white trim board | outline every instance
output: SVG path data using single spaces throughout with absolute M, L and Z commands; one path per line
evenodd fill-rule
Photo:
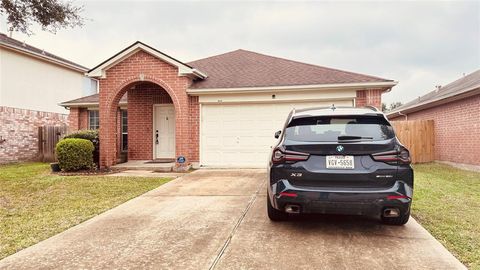
M 203 79 L 207 77 L 207 75 L 198 70 L 187 65 L 152 48 L 140 42 L 136 42 L 119 53 L 93 69 L 89 71 L 86 75 L 90 77 L 95 77 L 106 78 L 106 70 L 107 70 L 119 62 L 140 51 L 144 51 L 161 60 L 174 66 L 178 68 L 178 76 L 190 76 L 197 77 Z
M 210 88 L 200 89 L 190 88 L 186 90 L 189 95 L 197 96 L 209 94 L 230 93 L 240 93 L 261 92 L 284 91 L 300 90 L 307 91 L 330 90 L 340 89 L 362 90 L 366 90 L 374 88 L 390 88 L 396 85 L 399 82 L 393 81 L 388 82 L 382 82 L 360 83 L 327 84 L 305 85 L 279 86 L 252 87 L 230 88 Z

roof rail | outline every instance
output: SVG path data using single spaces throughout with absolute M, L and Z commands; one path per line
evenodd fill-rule
M 375 107 L 370 105 L 367 105 L 363 107 L 370 109 L 374 111 L 378 111 L 379 110 Z

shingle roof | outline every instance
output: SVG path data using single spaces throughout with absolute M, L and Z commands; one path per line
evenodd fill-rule
M 195 81 L 191 88 L 194 89 L 217 88 L 231 88 L 254 87 L 307 85 L 326 84 L 362 83 L 373 82 L 390 82 L 391 80 L 335 69 L 294 61 L 262 54 L 240 49 L 238 50 L 190 62 L 188 64 L 204 72 L 208 75 L 207 79 Z
M 76 105 L 74 106 L 85 105 L 97 105 L 99 102 L 99 94 L 95 94 L 91 95 L 72 100 L 63 102 L 59 105 L 63 106 Z M 119 104 L 126 104 L 128 99 L 127 94 L 126 92 L 125 95 L 120 99 Z
M 27 53 L 31 53 L 63 64 L 74 67 L 74 68 L 79 69 L 87 72 L 88 68 L 50 53 L 43 50 L 27 44 L 18 40 L 11 38 L 4 34 L 0 32 L 0 47 L 1 45 L 9 47 L 23 51 Z
M 330 84 L 367 83 L 394 82 L 392 80 L 335 69 L 303 63 L 244 50 L 238 50 L 186 63 L 190 66 L 207 73 L 208 77 L 202 80 L 197 80 L 189 87 L 192 89 L 206 89 L 258 87 L 283 86 L 296 86 L 307 85 Z M 89 96 L 61 103 L 62 106 L 92 104 L 98 103 L 98 95 Z M 126 95 L 122 101 L 126 102 Z
M 480 89 L 480 70 L 478 70 L 461 78 L 445 86 L 441 87 L 411 101 L 399 107 L 392 111 L 387 113 L 387 115 L 391 115 L 395 114 L 399 112 L 404 112 L 408 110 L 412 111 L 414 109 L 426 106 L 432 103 L 447 99 L 452 97 L 467 93 L 471 91 Z

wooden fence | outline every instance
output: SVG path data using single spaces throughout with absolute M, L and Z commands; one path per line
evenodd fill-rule
M 435 152 L 434 147 L 435 143 L 434 136 L 434 120 L 416 120 L 414 121 L 392 121 L 391 123 L 395 130 L 397 136 L 402 144 L 406 146 L 409 150 L 412 158 L 412 163 L 419 163 L 430 162 L 434 160 L 435 156 Z
M 38 139 L 39 159 L 44 162 L 52 162 L 56 160 L 55 151 L 55 147 L 58 141 L 66 134 L 67 130 L 67 126 L 39 126 L 38 129 Z

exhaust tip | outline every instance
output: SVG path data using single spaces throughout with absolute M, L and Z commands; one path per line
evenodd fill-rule
M 386 217 L 399 217 L 400 215 L 400 210 L 397 208 L 385 208 L 383 211 L 383 216 Z
M 300 212 L 300 207 L 299 205 L 287 204 L 285 207 L 285 212 L 291 214 L 299 214 Z

